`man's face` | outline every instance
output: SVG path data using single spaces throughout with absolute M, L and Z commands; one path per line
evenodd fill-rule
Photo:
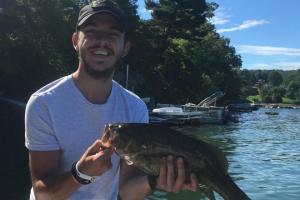
M 116 19 L 110 15 L 105 13 L 101 13 L 93 16 L 80 27 L 78 32 L 73 35 L 73 44 L 75 48 L 78 53 L 80 65 L 84 70 L 88 74 L 92 77 L 96 79 L 106 79 L 112 76 L 116 66 L 120 61 L 121 57 L 125 56 L 127 53 L 129 48 L 129 44 L 125 43 L 124 33 L 121 29 L 120 25 Z

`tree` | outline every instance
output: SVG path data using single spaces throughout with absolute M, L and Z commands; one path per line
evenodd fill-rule
M 77 56 L 71 44 L 71 36 L 74 31 L 80 8 L 84 6 L 86 2 L 78 0 L 1 0 L 3 10 L 0 14 L 0 54 L 1 58 L 0 69 L 0 90 L 5 92 L 7 95 L 22 99 L 27 99 L 32 93 L 43 85 L 53 80 L 72 72 L 76 68 L 77 62 Z M 133 26 L 137 26 L 139 20 L 136 8 L 136 0 L 120 0 L 121 5 L 128 14 Z M 130 31 L 130 37 L 134 37 L 134 33 Z
M 273 86 L 279 86 L 283 81 L 283 79 L 281 75 L 278 71 L 271 71 L 268 76 L 268 82 Z
M 285 89 L 281 87 L 273 87 L 270 85 L 267 84 L 260 88 L 259 89 L 259 93 L 262 100 L 262 102 L 267 103 L 282 103 L 282 98 L 285 94 Z
M 290 81 L 287 89 L 287 97 L 292 99 L 296 99 L 300 100 L 300 79 L 298 80 L 294 80 Z
M 149 29 L 153 34 L 149 38 L 155 53 L 149 66 L 152 72 L 147 75 L 149 81 L 150 78 L 152 92 L 158 100 L 163 102 L 184 103 L 189 101 L 198 102 L 208 95 L 218 90 L 224 90 L 230 96 L 236 96 L 240 91 L 238 87 L 239 80 L 236 71 L 241 65 L 241 58 L 235 54 L 235 49 L 229 46 L 229 39 L 221 38 L 215 31 L 214 26 L 206 21 L 206 17 L 211 16 L 213 11 L 216 7 L 216 4 L 208 4 L 203 1 L 190 0 L 182 1 L 169 1 L 165 0 L 157 1 L 150 1 L 146 1 L 147 8 L 152 10 L 152 15 L 153 19 L 146 22 Z M 231 84 L 233 79 L 237 80 L 235 84 Z
M 124 65 L 130 64 L 130 72 L 129 87 L 142 96 L 153 96 L 161 102 L 173 103 L 198 102 L 208 95 L 218 90 L 223 90 L 228 98 L 236 98 L 240 93 L 241 79 L 236 75 L 241 65 L 241 58 L 236 53 L 229 40 L 220 36 L 215 30 L 214 26 L 208 22 L 207 18 L 212 17 L 217 5 L 213 3 L 207 3 L 203 0 L 174 0 L 146 1 L 147 8 L 152 10 L 153 18 L 149 20 L 141 20 L 137 13 L 137 0 L 117 0 L 128 15 L 131 23 L 130 30 L 127 36 L 132 42 L 131 52 L 124 61 Z M 74 31 L 79 11 L 86 1 L 73 0 L 2 0 L 4 8 L 0 18 L 0 54 L 1 58 L 0 69 L 0 90 L 5 91 L 8 95 L 25 99 L 34 91 L 49 82 L 74 70 L 77 64 L 77 57 L 70 40 L 71 35 Z M 122 83 L 125 79 L 125 67 L 119 69 L 115 78 Z

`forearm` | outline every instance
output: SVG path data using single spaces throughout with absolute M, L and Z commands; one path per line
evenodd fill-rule
M 49 200 L 60 200 L 65 199 L 71 196 L 72 192 L 73 193 L 81 187 L 81 183 L 80 185 L 74 178 L 70 172 L 67 173 L 62 175 L 56 176 L 50 176 L 38 179 L 39 180 L 33 180 L 33 187 L 36 198 L 36 199 Z
M 151 190 L 149 185 L 148 182 L 147 176 L 139 176 L 128 180 L 123 184 L 122 185 L 120 189 L 120 195 L 122 200 L 141 200 L 151 193 Z

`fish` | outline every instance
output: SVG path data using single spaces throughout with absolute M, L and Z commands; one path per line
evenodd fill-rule
M 157 124 L 135 123 L 115 123 L 113 124 L 107 124 L 101 139 L 103 143 L 109 142 L 116 153 L 121 159 L 125 160 L 128 165 L 132 165 L 149 175 L 159 176 L 160 166 L 163 158 L 171 155 L 177 158 L 181 157 L 184 161 L 185 171 L 186 174 L 195 173 L 199 182 L 199 190 L 201 191 L 211 200 L 215 199 L 213 191 L 219 194 L 225 200 L 251 200 L 239 187 L 228 174 L 228 163 L 227 159 L 222 151 L 213 145 L 194 137 L 190 134 L 173 129 L 164 125 Z

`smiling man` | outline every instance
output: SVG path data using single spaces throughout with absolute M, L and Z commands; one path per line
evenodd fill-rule
M 187 189 L 195 190 L 197 186 L 197 180 L 192 175 L 190 184 L 185 184 L 184 164 L 182 159 L 177 160 L 178 176 L 174 176 L 174 166 L 172 157 L 169 158 L 166 164 L 162 163 L 160 176 L 156 178 L 137 174 L 136 169 L 126 166 L 112 150 L 108 144 L 103 145 L 100 139 L 106 123 L 127 123 L 131 122 L 142 123 L 148 123 L 148 111 L 143 101 L 137 96 L 123 87 L 113 80 L 114 73 L 122 58 L 128 54 L 130 45 L 126 38 L 126 33 L 128 25 L 124 13 L 115 2 L 108 0 L 98 0 L 82 8 L 79 14 L 75 32 L 72 36 L 72 42 L 79 59 L 78 68 L 74 73 L 59 79 L 45 86 L 33 94 L 27 104 L 25 115 L 25 144 L 29 151 L 29 161 L 33 188 L 30 195 L 30 199 L 99 199 L 117 199 L 118 194 L 124 199 L 143 199 L 154 187 L 171 192 Z

